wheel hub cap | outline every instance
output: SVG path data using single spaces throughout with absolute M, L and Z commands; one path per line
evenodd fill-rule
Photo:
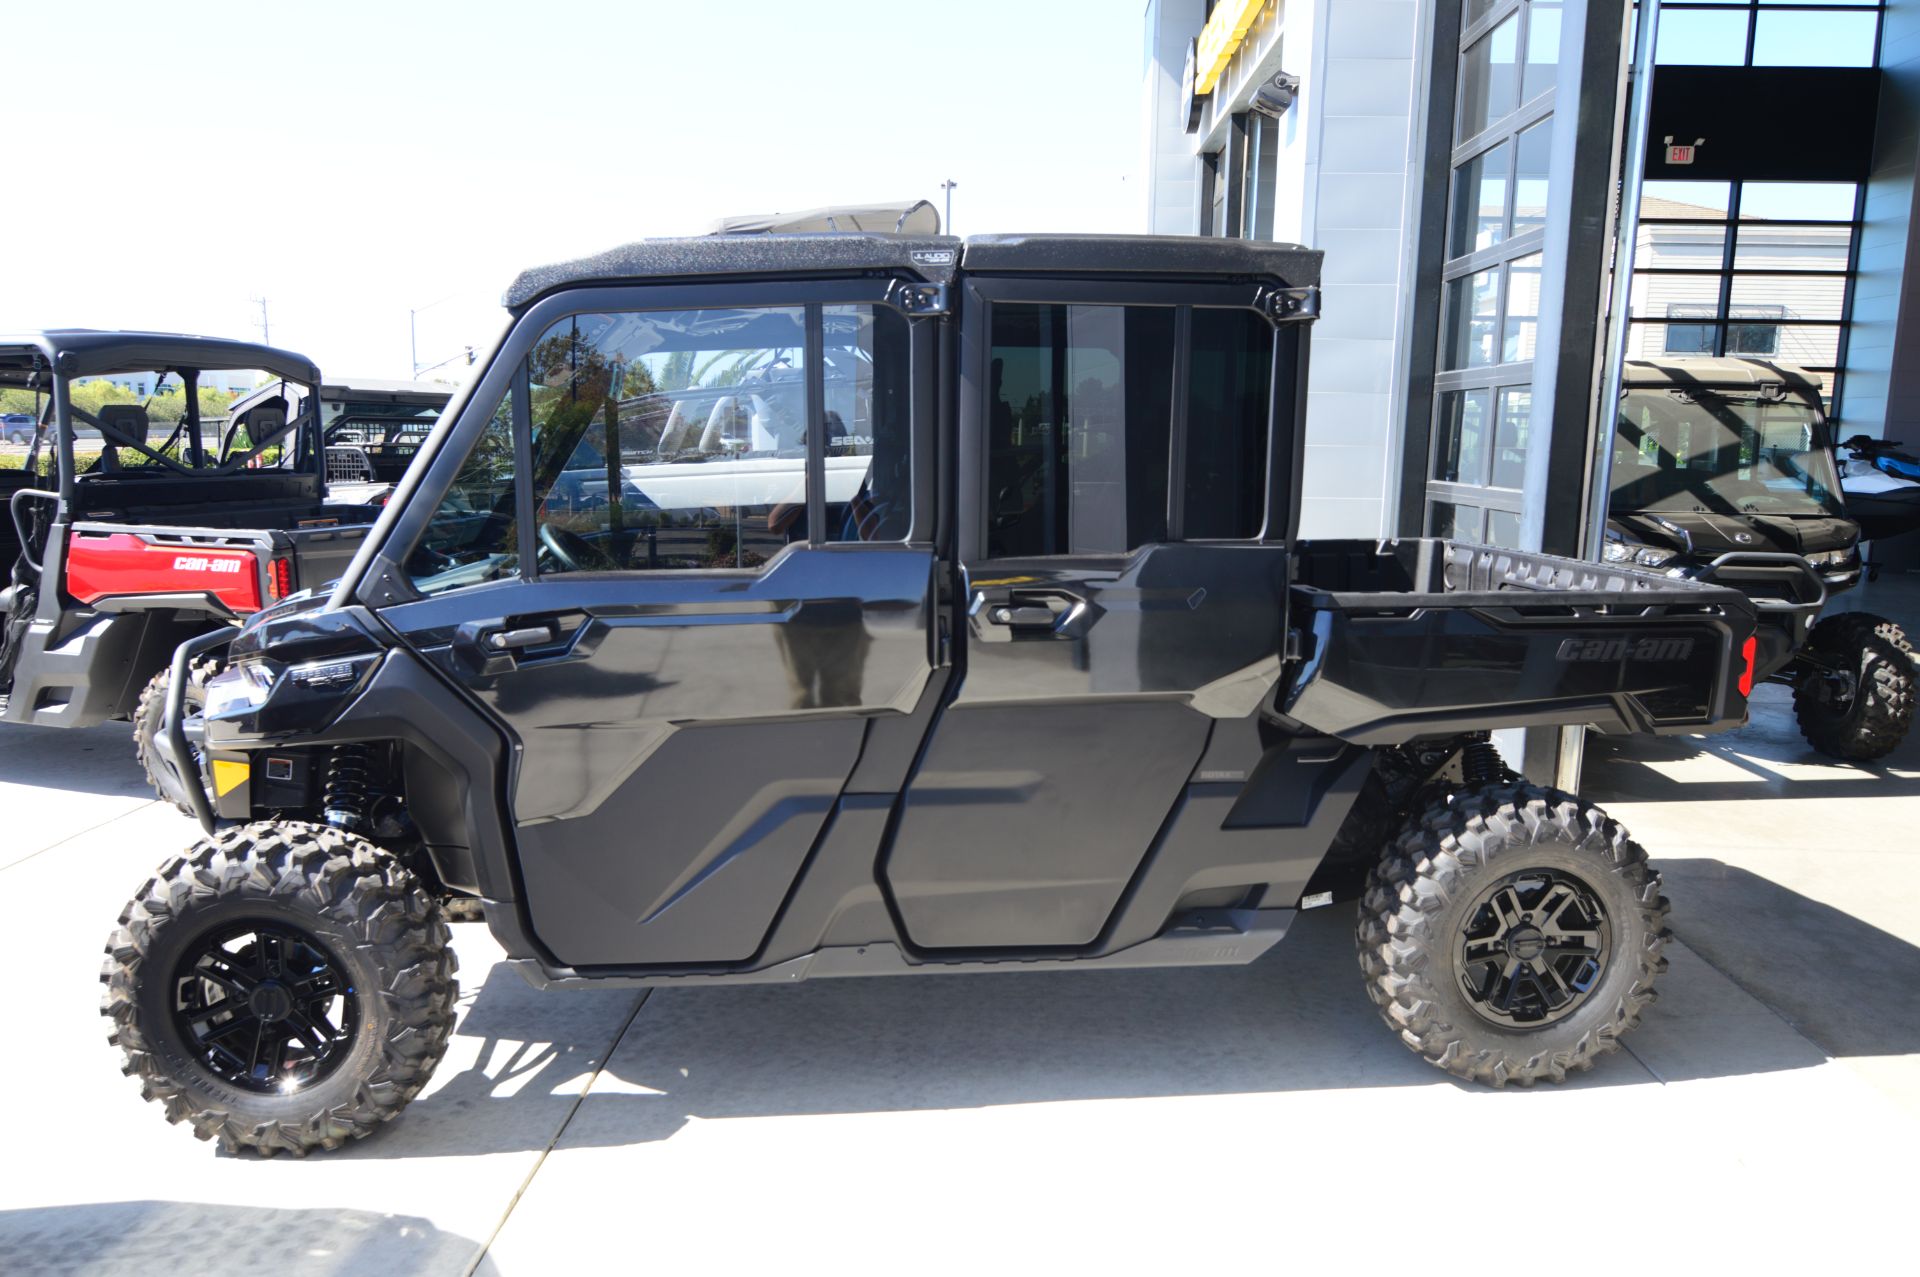
M 293 1011 L 292 999 L 286 990 L 276 982 L 269 981 L 254 989 L 248 999 L 249 1010 L 262 1020 L 271 1023 L 286 1019 Z
M 1542 957 L 1547 948 L 1547 941 L 1539 930 L 1530 926 L 1518 929 L 1508 936 L 1506 947 L 1510 956 L 1523 962 L 1532 962 Z

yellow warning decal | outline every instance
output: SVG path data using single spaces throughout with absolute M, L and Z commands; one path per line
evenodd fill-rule
M 223 797 L 250 779 L 250 767 L 248 762 L 216 759 L 212 763 L 214 786 L 217 796 Z

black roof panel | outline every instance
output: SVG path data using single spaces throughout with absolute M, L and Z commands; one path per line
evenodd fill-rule
M 68 376 L 104 375 L 120 372 L 190 368 L 197 370 L 261 370 L 294 380 L 318 382 L 319 370 L 309 359 L 293 352 L 258 344 L 183 334 L 79 329 L 60 329 L 14 335 L 0 334 L 0 349 L 36 349 Z
M 948 236 L 913 237 L 884 234 L 823 233 L 792 235 L 731 235 L 640 241 L 590 257 L 526 270 L 508 288 L 502 300 L 509 308 L 520 308 L 544 293 L 567 286 L 692 277 L 707 278 L 870 271 L 897 272 L 937 283 L 951 280 L 956 266 L 989 273 L 1101 273 L 1139 275 L 1222 275 L 1269 278 L 1292 288 L 1318 284 L 1322 253 L 1295 245 L 1209 237 L 1035 234 L 979 236 L 963 240 Z
M 1143 275 L 1224 275 L 1269 278 L 1289 287 L 1305 287 L 1319 283 L 1322 252 L 1291 244 L 1221 237 L 1066 234 L 988 235 L 965 239 L 961 265 L 965 271 L 987 273 L 1101 273 Z
M 524 270 L 505 291 L 503 305 L 517 309 L 542 294 L 566 286 L 667 278 L 792 275 L 879 270 L 911 273 L 933 283 L 948 280 L 962 241 L 949 236 L 914 237 L 883 234 L 816 233 L 787 235 L 725 235 L 639 241 L 588 257 Z

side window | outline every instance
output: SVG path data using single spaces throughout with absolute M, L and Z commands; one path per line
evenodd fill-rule
M 1124 553 L 1168 538 L 1177 318 L 1176 308 L 1000 304 L 991 310 L 988 403 L 988 556 L 995 558 Z M 1182 539 L 1248 539 L 1259 536 L 1265 517 L 1274 330 L 1250 309 L 1196 308 L 1190 312 L 1184 451 L 1179 477 Z
M 1125 552 L 1166 537 L 1175 311 L 1171 308 L 1000 304 L 991 309 L 988 403 L 988 555 L 994 558 Z
M 1268 439 L 1274 329 L 1262 316 L 1244 309 L 1196 308 L 1192 313 L 1184 479 L 1183 534 L 1186 539 L 1250 539 L 1258 536 L 1264 523 L 1268 465 Z
M 518 569 L 513 436 L 509 395 L 499 404 L 407 561 L 408 570 L 416 587 L 428 595 L 517 574 Z

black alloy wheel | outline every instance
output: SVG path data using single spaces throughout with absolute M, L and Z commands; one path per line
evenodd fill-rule
M 1523 869 L 1492 884 L 1471 905 L 1460 933 L 1457 969 L 1460 986 L 1476 1013 L 1496 1024 L 1524 1030 L 1552 1023 L 1570 1014 L 1582 1004 L 1607 969 L 1611 928 L 1607 913 L 1594 891 L 1577 877 L 1557 871 Z
M 252 920 L 211 931 L 188 946 L 174 967 L 173 1017 L 176 1029 L 201 1066 L 226 1083 L 258 1094 L 291 1094 L 331 1074 L 351 1048 L 359 1018 L 356 991 L 341 964 L 319 941 L 291 925 Z

